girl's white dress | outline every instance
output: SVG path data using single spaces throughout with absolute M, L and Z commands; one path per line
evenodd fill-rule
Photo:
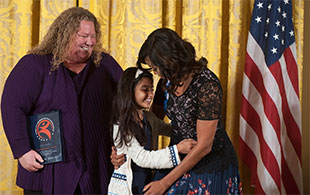
M 134 137 L 131 141 L 127 147 L 124 143 L 122 147 L 117 147 L 117 154 L 126 154 L 127 160 L 119 169 L 115 170 L 110 181 L 108 188 L 108 194 L 113 195 L 123 195 L 132 194 L 131 185 L 132 187 L 133 174 L 131 168 L 131 160 L 133 160 L 138 166 L 148 168 L 156 169 L 171 168 L 176 166 L 180 163 L 180 159 L 178 153 L 176 145 L 171 146 L 160 150 L 153 151 L 145 150 Z M 115 138 L 118 134 L 119 127 L 116 123 L 113 127 L 113 139 L 116 140 L 113 145 L 117 146 L 119 142 L 119 137 Z

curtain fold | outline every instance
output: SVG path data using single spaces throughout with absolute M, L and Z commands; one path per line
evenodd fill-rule
M 223 104 L 222 108 L 226 129 L 237 151 L 239 135 L 239 118 L 242 80 L 247 39 L 254 0 L 225 0 L 221 1 L 217 0 L 77 0 L 66 0 L 62 1 L 54 0 L 2 0 L 0 4 L 0 81 L 1 91 L 2 91 L 5 80 L 15 64 L 29 49 L 40 41 L 53 21 L 63 10 L 77 5 L 90 10 L 98 19 L 101 24 L 103 46 L 119 63 L 125 69 L 135 64 L 140 47 L 149 34 L 154 30 L 161 27 L 166 27 L 175 30 L 179 35 L 188 40 L 194 45 L 199 59 L 202 55 L 208 59 L 208 67 L 217 74 L 221 81 L 224 91 Z M 1 123 L 0 128 L 0 192 L 11 194 L 23 192 L 15 185 L 16 171 L 16 160 L 14 160 Z M 293 15 L 297 48 L 300 86 L 302 88 L 303 55 L 304 11 L 304 0 L 293 0 Z M 239 164 L 245 193 L 255 192 L 249 187 L 250 175 L 248 170 L 239 159 Z M 166 146 L 170 140 L 164 137 L 159 142 L 161 146 Z M 155 86 L 159 77 L 155 76 Z
M 32 8 L 32 2 L 28 2 L 15 0 L 0 2 L 0 22 L 0 62 L 1 66 L 0 71 L 0 80 L 1 92 L 5 81 L 9 73 L 13 67 L 17 62 L 22 55 L 30 48 L 32 39 L 31 38 L 31 28 L 28 27 L 31 26 Z M 2 121 L 1 119 L 0 132 L 0 189 L 1 193 L 4 192 L 4 194 L 9 194 L 13 193 L 17 194 L 21 191 L 15 184 L 16 175 L 17 167 L 17 161 L 13 160 L 13 156 L 12 154 L 2 126 Z
M 39 18 L 39 24 L 36 24 L 36 26 L 39 26 L 39 36 L 40 40 L 42 39 L 45 34 L 46 34 L 49 27 L 57 16 L 63 11 L 71 7 L 75 7 L 76 5 L 76 0 L 61 0 L 63 1 L 55 0 L 39 0 L 40 4 L 36 4 L 40 6 L 39 8 L 34 11 L 38 11 L 40 13 Z M 34 2 L 38 2 L 38 0 L 33 0 Z

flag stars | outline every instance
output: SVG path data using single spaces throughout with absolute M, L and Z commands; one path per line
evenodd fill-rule
M 282 32 L 286 31 L 285 30 L 285 26 L 282 26 Z
M 273 40 L 279 40 L 279 35 L 278 34 L 274 34 L 273 38 L 275 39 Z
M 275 54 L 277 53 L 277 48 L 273 47 L 271 50 L 272 53 Z
M 263 8 L 263 3 L 261 2 L 260 1 L 257 5 L 257 6 L 259 9 Z
M 272 7 L 272 4 L 269 4 L 268 7 L 269 12 L 270 11 Z
M 253 9 L 249 34 L 246 51 L 247 51 L 244 68 L 244 77 L 242 89 L 243 101 L 239 116 L 243 116 L 240 128 L 240 136 L 243 140 L 243 144 L 242 149 L 251 147 L 254 158 L 255 159 L 247 164 L 251 169 L 252 173 L 256 173 L 259 166 L 257 162 L 267 162 L 270 155 L 274 160 L 271 162 L 278 166 L 278 159 L 290 167 L 295 167 L 286 172 L 277 167 L 271 171 L 267 168 L 262 164 L 264 171 L 268 174 L 263 174 L 256 183 L 261 182 L 258 191 L 267 192 L 271 191 L 270 184 L 276 184 L 271 193 L 281 193 L 301 194 L 303 189 L 298 186 L 302 177 L 293 177 L 292 175 L 302 176 L 302 172 L 299 159 L 291 163 L 291 159 L 296 158 L 301 152 L 301 141 L 300 116 L 300 106 L 291 107 L 292 104 L 300 105 L 299 99 L 295 98 L 296 102 L 281 102 L 282 97 L 287 98 L 288 94 L 291 96 L 298 97 L 298 91 L 299 87 L 298 78 L 292 76 L 298 75 L 298 66 L 296 56 L 296 49 L 294 26 L 292 20 L 292 10 L 292 5 L 295 0 L 256 0 L 252 5 Z M 267 125 L 259 119 L 270 116 L 277 119 L 280 117 L 289 120 L 279 122 L 285 124 L 294 123 L 296 128 L 287 128 L 287 131 L 291 130 L 290 134 L 284 138 L 293 140 L 288 150 L 285 146 L 282 152 L 276 151 L 279 143 L 284 139 L 277 134 L 278 128 L 271 126 L 269 120 Z M 264 136 L 261 132 L 272 131 L 276 140 L 266 144 L 266 140 Z M 247 160 L 249 154 L 243 150 L 240 154 L 243 160 Z M 260 15 L 262 22 L 258 23 L 254 20 Z M 263 9 L 258 8 L 258 2 L 263 2 Z M 261 155 L 262 149 L 268 152 L 267 156 Z M 254 148 L 252 140 L 257 140 L 256 148 Z M 273 101 L 280 99 L 280 106 L 274 106 L 279 102 Z M 253 125 L 253 115 L 258 123 Z M 288 114 L 295 117 L 282 117 Z M 298 187 L 290 188 L 292 183 Z M 280 21 L 278 27 L 276 24 L 277 19 Z M 270 18 L 270 23 L 267 25 L 268 17 Z M 260 132 L 253 131 L 257 127 Z M 297 136 L 299 139 L 291 139 Z M 279 4 L 281 6 L 278 13 Z M 287 156 L 287 154 L 292 154 L 292 156 Z M 281 182 L 289 180 L 291 182 Z M 256 101 L 259 97 L 260 102 Z M 279 189 L 276 187 L 279 183 Z M 256 75 L 260 75 L 259 79 Z M 269 101 L 265 97 L 271 99 Z M 272 121 L 276 123 L 279 121 Z M 284 105 L 285 103 L 290 105 Z
M 257 23 L 263 22 L 261 20 L 261 17 L 257 16 L 255 19 Z
M 295 34 L 290 20 L 292 20 L 290 11 L 287 9 L 292 5 L 291 0 L 275 0 L 277 4 L 273 4 L 272 1 L 262 0 L 255 0 L 254 9 L 256 11 L 252 18 L 253 24 L 251 28 L 251 33 L 253 30 L 253 35 L 259 37 L 258 41 L 259 45 L 263 47 L 264 51 L 268 52 L 270 54 L 267 57 L 269 61 L 273 61 L 273 59 L 278 58 L 284 48 L 291 44 L 294 40 Z M 255 31 L 259 28 L 259 33 Z M 290 5 L 284 5 L 288 3 Z M 272 11 L 274 13 L 268 13 Z

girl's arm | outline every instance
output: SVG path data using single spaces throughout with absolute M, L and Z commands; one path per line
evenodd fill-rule
M 214 138 L 218 120 L 197 120 L 197 143 L 195 147 L 191 150 L 178 166 L 174 168 L 171 172 L 162 179 L 158 181 L 152 182 L 144 187 L 144 191 L 147 190 L 146 194 L 163 194 L 176 180 L 193 167 L 206 155 L 211 151 Z
M 117 148 L 117 152 L 120 153 L 124 153 L 126 154 L 128 159 L 132 159 L 138 166 L 148 168 L 153 168 L 157 169 L 164 168 L 171 168 L 176 166 L 180 163 L 179 152 L 183 152 L 181 153 L 187 152 L 195 145 L 196 141 L 189 139 L 184 140 L 177 145 L 172 146 L 159 150 L 152 150 L 154 151 L 145 150 L 134 137 L 131 141 L 128 145 L 129 146 L 124 145 L 120 148 Z M 114 127 L 114 133 L 116 129 L 117 131 L 119 126 L 115 125 Z M 117 146 L 118 145 L 117 140 L 116 141 L 115 145 Z M 116 135 L 116 133 L 113 134 Z

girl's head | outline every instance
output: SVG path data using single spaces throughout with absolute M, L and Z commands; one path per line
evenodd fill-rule
M 139 125 L 141 118 L 143 109 L 149 108 L 153 99 L 153 76 L 149 71 L 145 70 L 141 70 L 135 67 L 130 67 L 125 70 L 118 84 L 116 96 L 114 100 L 113 119 L 112 123 L 118 123 L 120 131 L 121 139 L 125 144 L 129 143 L 133 135 L 143 146 L 143 141 L 145 137 L 144 132 Z
M 198 62 L 196 59 L 196 53 L 194 48 L 191 43 L 187 41 L 182 39 L 176 32 L 170 29 L 165 28 L 161 28 L 156 30 L 151 33 L 143 44 L 139 52 L 137 66 L 142 70 L 142 64 L 147 64 L 153 69 L 154 73 L 166 80 L 170 80 L 171 85 L 168 88 L 169 91 L 174 91 L 180 84 L 185 77 L 191 73 L 196 73 L 200 71 L 203 67 L 207 65 L 207 60 L 202 57 Z
M 117 98 L 116 96 L 118 107 L 122 109 L 135 110 L 139 110 L 150 107 L 153 97 L 153 78 L 152 74 L 148 71 L 139 69 L 135 67 L 130 67 L 125 70 L 118 84 L 117 93 Z M 124 111 L 126 110 L 121 110 Z

